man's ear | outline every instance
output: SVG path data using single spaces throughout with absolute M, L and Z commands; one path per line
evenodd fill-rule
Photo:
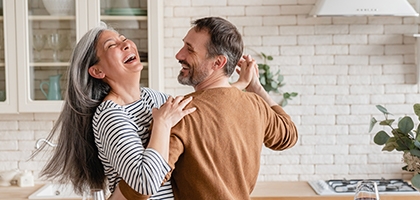
M 89 74 L 93 77 L 99 79 L 103 79 L 105 77 L 105 73 L 101 72 L 103 71 L 101 70 L 95 65 L 93 66 L 91 66 L 88 70 Z
M 214 62 L 214 66 L 215 68 L 214 70 L 220 69 L 224 67 L 226 65 L 227 61 L 227 60 L 226 56 L 222 55 L 218 55 L 217 57 L 216 55 L 216 58 Z

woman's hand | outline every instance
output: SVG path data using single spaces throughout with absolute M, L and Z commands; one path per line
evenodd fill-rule
M 184 116 L 189 114 L 195 111 L 196 109 L 195 107 L 184 109 L 188 103 L 192 100 L 192 97 L 185 98 L 181 96 L 175 98 L 169 97 L 167 101 L 159 108 L 155 108 L 152 110 L 153 122 L 153 126 L 148 148 L 152 148 L 159 152 L 167 162 L 169 155 L 169 144 L 170 132 L 171 128 L 177 124 Z
M 159 108 L 155 108 L 152 110 L 152 114 L 154 121 L 153 123 L 156 124 L 162 125 L 171 128 L 177 124 L 184 116 L 189 114 L 195 111 L 196 109 L 195 107 L 184 109 L 189 102 L 191 102 L 192 98 L 193 97 L 184 98 L 183 96 L 179 96 L 175 98 L 174 99 L 171 95 L 166 102 Z

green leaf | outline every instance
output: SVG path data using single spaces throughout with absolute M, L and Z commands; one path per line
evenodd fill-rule
M 395 120 L 393 119 L 386 119 L 388 120 L 384 120 L 379 123 L 381 125 L 386 125 L 391 126 L 392 124 Z
M 387 142 L 390 137 L 385 131 L 379 131 L 374 137 L 374 143 L 379 145 L 383 145 Z
M 414 112 L 418 117 L 420 121 L 420 104 L 417 103 L 413 105 Z
M 266 83 L 266 78 L 264 76 L 260 76 L 260 83 L 264 86 Z
M 292 97 L 295 97 L 299 94 L 295 92 L 291 92 L 293 93 L 290 93 L 291 98 Z
M 414 125 L 414 123 L 410 116 L 406 116 L 404 117 L 398 122 L 398 126 L 400 131 L 405 134 L 408 134 L 412 129 L 413 131 Z
M 284 77 L 283 75 L 282 75 L 278 75 L 277 80 L 277 82 L 281 83 L 282 81 L 283 83 Z
M 273 60 L 273 57 L 270 55 L 266 57 L 268 61 L 269 59 L 269 61 Z
M 286 92 L 286 93 L 283 94 L 283 98 L 286 99 L 290 99 L 290 94 Z
M 377 122 L 377 121 L 373 116 L 370 121 L 369 132 L 370 133 Z
M 383 114 L 387 115 L 388 114 L 392 114 L 388 112 L 386 108 L 381 105 L 376 105 L 377 109 L 383 113 Z
M 288 104 L 288 100 L 287 99 L 283 99 L 281 103 L 281 106 L 284 107 Z
M 271 84 L 271 86 L 273 89 L 278 87 L 278 84 L 276 82 L 272 81 Z
M 420 189 L 420 174 L 416 174 L 416 176 L 415 174 L 411 180 L 412 185 L 418 189 L 419 191 Z
M 414 138 L 417 139 L 415 140 L 420 142 L 420 124 L 419 124 L 416 131 L 415 132 L 416 134 Z
M 416 146 L 419 150 L 420 148 L 420 141 L 415 140 L 414 142 L 414 146 Z
M 265 55 L 262 51 L 261 54 L 265 60 L 267 58 L 266 53 Z
M 420 150 L 414 149 L 410 150 L 410 152 L 411 154 L 420 158 Z
M 385 143 L 387 144 L 383 147 L 382 151 L 392 151 L 396 149 L 397 146 L 398 148 L 398 145 L 394 142 L 395 143 L 391 142 L 388 142 L 390 143 Z

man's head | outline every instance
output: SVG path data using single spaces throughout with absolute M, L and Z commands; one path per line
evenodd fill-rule
M 222 18 L 216 17 L 205 17 L 192 22 L 193 26 L 184 39 L 184 45 L 177 54 L 176 57 L 183 66 L 178 77 L 178 81 L 182 84 L 195 86 L 203 81 L 214 71 L 218 69 L 222 69 L 225 76 L 229 77 L 235 70 L 237 64 L 243 53 L 243 43 L 242 38 L 235 26 L 233 24 Z

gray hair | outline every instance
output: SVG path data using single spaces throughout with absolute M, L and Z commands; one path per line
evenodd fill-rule
M 102 164 L 98 157 L 98 150 L 95 144 L 92 126 L 92 119 L 97 106 L 101 103 L 110 90 L 110 86 L 106 83 L 99 79 L 94 78 L 88 73 L 88 69 L 99 61 L 97 54 L 96 47 L 98 39 L 102 32 L 106 30 L 116 31 L 102 22 L 100 25 L 88 31 L 77 44 L 71 56 L 67 77 L 67 89 L 64 101 L 64 107 L 47 139 L 51 140 L 58 131 L 58 146 L 56 147 L 52 156 L 41 172 L 41 176 L 50 179 L 55 179 L 61 183 L 66 183 L 71 182 L 75 188 L 75 192 L 81 194 L 88 188 L 106 188 L 106 178 Z M 33 156 L 37 154 L 42 148 L 35 152 Z

